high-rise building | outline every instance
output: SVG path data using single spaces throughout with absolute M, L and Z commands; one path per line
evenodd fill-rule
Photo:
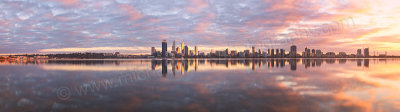
M 171 51 L 176 51 L 176 43 L 174 39 L 172 49 Z
M 364 57 L 369 57 L 369 48 L 365 48 L 364 51 Z
M 188 46 L 185 46 L 184 52 L 186 59 L 188 57 L 189 53 L 189 51 L 188 53 L 189 49 Z
M 230 52 L 231 56 L 236 56 L 237 55 L 237 51 L 235 50 L 233 50 Z
M 195 46 L 195 51 L 194 55 L 197 56 L 198 56 L 198 48 L 199 47 Z
M 252 46 L 252 54 L 254 57 L 255 51 L 255 46 Z
M 275 57 L 274 49 L 271 49 L 271 57 Z
M 225 51 L 225 54 L 228 55 L 230 54 L 228 47 Z
M 362 57 L 362 50 L 361 49 L 357 49 L 357 57 Z
M 279 49 L 276 49 L 276 54 L 275 52 L 276 57 L 277 57 L 281 56 L 279 54 Z
M 310 48 L 309 50 L 306 46 L 304 53 L 305 52 L 303 56 L 304 57 L 310 57 L 311 53 Z
M 184 49 L 185 51 L 184 41 L 182 41 L 181 46 L 182 51 L 180 52 L 183 54 L 185 54 Z
M 166 40 L 163 40 L 162 45 L 162 57 L 167 57 L 167 44 Z
M 155 47 L 151 47 L 151 55 L 155 55 L 156 51 Z
M 316 53 L 315 54 L 315 49 L 312 49 L 311 52 L 311 57 L 314 57 Z
M 285 50 L 284 49 L 280 49 L 280 57 L 283 57 L 281 58 L 285 57 Z
M 250 56 L 250 50 L 244 50 L 245 56 Z
M 270 49 L 267 49 L 267 54 L 271 55 L 269 54 L 271 54 Z
M 294 45 L 293 44 L 290 48 L 290 52 L 289 53 L 290 57 L 293 57 L 291 58 L 296 57 L 297 53 L 297 47 Z
M 316 52 L 316 57 L 322 57 L 322 53 L 323 54 L 321 50 L 317 49 Z
M 181 53 L 181 48 L 179 47 L 177 47 L 176 50 L 178 54 Z

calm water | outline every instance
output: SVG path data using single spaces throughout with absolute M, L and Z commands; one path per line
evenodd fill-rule
M 0 62 L 0 112 L 27 111 L 94 111 L 98 112 L 107 111 L 168 111 L 233 112 L 280 111 L 323 112 L 335 112 L 339 111 L 350 112 L 400 112 L 400 59 L 266 59 L 191 59 L 189 60 L 50 60 L 35 62 Z

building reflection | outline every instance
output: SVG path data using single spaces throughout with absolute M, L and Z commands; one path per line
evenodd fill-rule
M 181 60 L 151 60 L 151 64 L 152 70 L 156 70 L 157 67 L 162 66 L 162 75 L 167 78 L 168 73 L 167 71 L 168 65 L 171 65 L 172 76 L 176 77 L 176 71 L 181 70 L 181 75 L 183 76 L 187 73 L 192 71 L 197 72 L 200 70 L 205 69 L 221 68 L 222 67 L 226 69 L 245 69 L 247 68 L 253 70 L 253 71 L 264 66 L 271 69 L 276 68 L 286 68 L 286 64 L 291 65 L 287 68 L 295 72 L 298 68 L 298 63 L 301 63 L 306 69 L 309 68 L 319 67 L 325 64 L 335 64 L 336 60 L 340 64 L 346 64 L 350 59 L 242 59 L 222 60 L 214 59 L 216 60 L 196 59 L 183 59 Z M 352 59 L 351 62 L 356 62 L 357 66 L 361 66 L 363 62 L 364 67 L 369 67 L 369 59 Z
M 325 64 L 335 64 L 337 61 L 339 64 L 354 63 L 359 67 L 369 67 L 369 63 L 371 59 L 152 59 L 148 60 L 51 60 L 31 61 L 27 62 L 15 61 L 12 62 L 8 61 L 0 61 L 0 65 L 15 64 L 28 64 L 47 65 L 48 68 L 55 70 L 86 70 L 84 69 L 96 70 L 107 69 L 108 71 L 115 70 L 125 70 L 141 68 L 142 69 L 149 69 L 142 64 L 149 64 L 152 71 L 153 70 L 160 70 L 163 77 L 168 77 L 168 69 L 173 77 L 178 77 L 176 72 L 180 70 L 181 73 L 179 75 L 183 76 L 189 72 L 196 72 L 204 70 L 215 69 L 247 69 L 256 70 L 265 67 L 270 69 L 277 68 L 286 68 L 289 70 L 294 71 L 298 70 L 298 64 L 303 66 L 307 69 L 310 68 L 319 67 Z M 380 62 L 385 62 L 386 59 L 379 59 Z M 286 67 L 287 63 L 290 66 Z

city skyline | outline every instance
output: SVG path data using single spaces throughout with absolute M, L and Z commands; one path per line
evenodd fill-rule
M 157 1 L 130 1 L 120 0 L 99 2 L 88 0 L 44 0 L 40 2 L 33 2 L 29 0 L 2 0 L 0 4 L 0 35 L 2 39 L 0 47 L 0 54 L 32 54 L 87 52 L 120 52 L 124 54 L 146 54 L 150 51 L 149 46 L 158 46 L 160 40 L 175 40 L 180 41 L 185 40 L 186 44 L 199 46 L 198 50 L 203 52 L 211 49 L 222 50 L 226 48 L 231 48 L 242 51 L 252 46 L 270 48 L 284 48 L 288 51 L 287 46 L 297 45 L 298 49 L 311 48 L 321 48 L 325 51 L 356 53 L 354 49 L 369 48 L 371 55 L 375 51 L 379 51 L 379 54 L 400 55 L 399 34 L 397 30 L 400 26 L 397 21 L 399 8 L 394 0 L 373 1 L 363 0 L 349 1 L 345 0 L 321 1 L 286 0 L 280 1 L 259 0 L 239 1 L 234 1 L 232 5 L 225 4 L 232 1 L 219 0 Z
M 304 51 L 298 50 L 296 45 L 291 45 L 288 51 L 284 48 L 269 49 L 259 48 L 252 46 L 251 49 L 246 49 L 242 51 L 234 49 L 235 50 L 230 50 L 227 48 L 224 50 L 220 50 L 210 49 L 208 53 L 207 51 L 203 52 L 198 51 L 198 47 L 196 44 L 192 49 L 183 43 L 185 42 L 182 40 L 181 46 L 185 48 L 180 52 L 178 52 L 180 47 L 175 48 L 176 41 L 174 39 L 173 42 L 172 48 L 169 52 L 167 49 L 168 48 L 166 40 L 162 40 L 162 50 L 161 52 L 155 49 L 155 47 L 151 47 L 151 53 L 147 54 L 156 57 L 164 57 L 162 58 L 171 57 L 182 57 L 186 58 L 190 57 L 194 58 L 215 57 L 228 57 L 251 58 L 362 58 L 377 57 L 396 56 L 394 55 L 388 55 L 386 50 L 384 54 L 379 54 L 375 53 L 371 54 L 369 48 L 357 49 L 356 53 L 350 53 L 342 51 L 338 52 L 329 51 L 325 51 L 321 50 L 323 48 L 305 48 Z

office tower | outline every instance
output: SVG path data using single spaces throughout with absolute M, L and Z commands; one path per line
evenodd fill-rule
M 290 48 L 290 52 L 289 53 L 290 57 L 296 57 L 297 53 L 297 47 L 294 45 L 293 44 Z
M 163 40 L 162 45 L 162 57 L 167 57 L 167 44 L 166 40 Z
M 174 39 L 172 48 L 171 52 L 174 51 L 176 51 L 176 43 Z
M 311 56 L 314 57 L 315 57 L 315 49 L 312 49 L 311 52 Z
M 369 57 L 369 48 L 365 48 L 364 51 L 364 57 Z
M 236 56 L 237 55 L 237 51 L 235 50 L 233 50 L 229 53 L 233 56 Z
M 262 54 L 261 51 L 261 49 L 259 49 L 258 52 L 258 54 Z
M 189 49 L 188 46 L 185 46 L 184 52 L 186 59 L 188 56 L 188 55 L 189 51 L 188 53 Z
M 154 56 L 156 51 L 155 47 L 151 47 L 151 55 L 153 55 Z
M 280 49 L 280 54 L 282 58 L 285 57 L 285 50 L 284 49 Z
M 193 50 L 189 50 L 189 56 L 194 56 L 194 51 Z
M 181 53 L 181 48 L 179 47 L 177 47 L 176 50 L 178 54 Z
M 275 57 L 274 50 L 275 49 L 271 49 L 271 57 Z
M 195 46 L 195 56 L 198 56 L 198 48 L 199 47 Z
M 184 45 L 184 41 L 182 41 L 181 46 L 182 51 L 181 52 L 182 54 L 186 53 L 184 52 L 185 48 Z
M 275 52 L 277 58 L 278 56 L 279 58 L 279 49 L 276 49 L 276 54 Z
M 357 57 L 362 57 L 362 50 L 361 49 L 357 49 Z
M 305 52 L 303 56 L 304 57 L 310 57 L 311 52 L 309 51 L 311 50 L 306 47 L 304 52 Z
M 244 50 L 245 56 L 250 56 L 250 50 Z
M 316 57 L 322 57 L 322 51 L 318 49 L 317 51 L 316 49 Z
M 229 51 L 228 47 L 225 51 L 225 54 L 228 55 L 230 54 Z
M 252 54 L 254 57 L 255 50 L 255 46 L 252 46 Z
M 270 56 L 271 51 L 270 53 L 270 49 L 267 49 L 267 54 L 269 54 Z

